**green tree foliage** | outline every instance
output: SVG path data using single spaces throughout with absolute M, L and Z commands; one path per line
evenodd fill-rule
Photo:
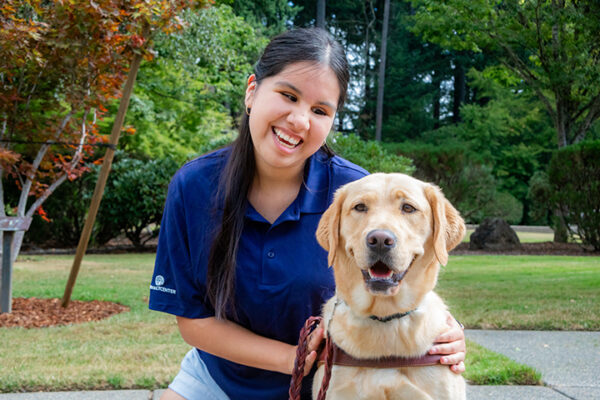
M 260 32 L 260 33 L 270 37 L 292 27 L 294 17 L 301 9 L 303 3 L 296 5 L 292 2 L 287 0 L 218 0 L 217 3 L 225 4 L 231 6 L 235 13 Z
M 501 61 L 526 83 L 538 97 L 551 118 L 556 129 L 556 142 L 559 148 L 583 140 L 600 114 L 600 3 L 594 0 L 543 0 L 533 1 L 463 0 L 434 1 L 428 0 L 411 0 L 416 9 L 414 30 L 426 40 L 451 48 L 478 51 L 496 51 L 502 55 Z
M 559 209 L 572 237 L 579 236 L 583 243 L 591 246 L 596 250 L 600 250 L 600 141 L 587 141 L 579 144 L 570 146 L 555 152 L 550 163 L 548 174 L 549 181 L 551 188 L 550 202 Z
M 492 167 L 473 157 L 472 151 L 459 140 L 446 138 L 441 141 L 435 141 L 429 143 L 414 141 L 384 145 L 389 151 L 407 156 L 413 160 L 416 170 L 414 174 L 417 178 L 434 183 L 441 187 L 446 196 L 460 212 L 468 223 L 478 223 L 487 217 L 500 217 L 512 224 L 520 223 L 523 212 L 523 207 L 519 201 L 508 192 L 497 190 L 497 180 L 493 174 Z
M 423 132 L 434 128 L 432 104 L 435 100 L 436 92 L 434 86 L 444 80 L 450 68 L 448 57 L 441 54 L 441 49 L 435 45 L 425 46 L 412 34 L 402 22 L 406 17 L 409 8 L 404 4 L 394 4 L 389 36 L 390 36 L 386 77 L 384 111 L 384 122 L 382 138 L 386 141 L 401 141 L 417 137 Z
M 36 212 L 43 213 L 42 204 L 64 181 L 76 179 L 89 170 L 86 162 L 94 157 L 95 146 L 105 140 L 98 128 L 98 122 L 107 110 L 107 106 L 121 96 L 121 88 L 128 75 L 131 62 L 137 54 L 152 58 L 147 48 L 156 31 L 170 33 L 181 27 L 176 16 L 182 9 L 206 6 L 206 1 L 174 0 L 167 1 L 157 0 L 98 0 L 89 2 L 32 0 L 5 0 L 0 3 L 0 154 L 0 218 L 5 214 L 4 184 L 6 179 L 14 180 L 21 192 L 16 203 L 16 216 L 30 218 Z M 13 258 L 17 257 L 25 232 L 20 231 L 15 234 L 12 246 Z
M 412 162 L 409 158 L 397 155 L 387 151 L 376 141 L 367 141 L 363 140 L 357 135 L 351 134 L 345 135 L 336 132 L 329 140 L 331 147 L 342 157 L 356 164 L 361 166 L 372 173 L 379 172 L 397 172 L 411 175 L 415 171 Z
M 181 162 L 230 141 L 234 134 L 236 121 L 243 108 L 242 102 L 247 77 L 252 71 L 252 66 L 266 42 L 264 38 L 258 36 L 252 27 L 241 18 L 234 15 L 230 7 L 224 5 L 196 11 L 189 11 L 181 14 L 188 26 L 183 32 L 157 37 L 155 49 L 158 54 L 154 62 L 144 64 L 140 69 L 135 90 L 126 122 L 134 127 L 137 133 L 122 137 L 123 148 L 130 153 L 152 158 L 171 157 Z
M 427 179 L 440 183 L 445 190 L 452 193 L 456 187 L 456 195 L 449 195 L 458 203 L 462 201 L 459 195 L 463 193 L 474 199 L 473 206 L 464 206 L 462 211 L 469 218 L 471 209 L 479 216 L 473 218 L 479 220 L 481 216 L 499 216 L 508 219 L 502 212 L 510 214 L 511 223 L 530 223 L 529 209 L 532 201 L 528 196 L 529 182 L 533 174 L 547 165 L 555 145 L 553 129 L 541 103 L 521 81 L 504 67 L 487 67 L 482 73 L 472 69 L 468 74 L 471 87 L 477 91 L 477 103 L 466 104 L 461 109 L 462 123 L 449 125 L 423 133 L 417 140 L 397 147 L 401 153 L 414 159 L 419 174 L 420 170 Z M 459 182 L 465 174 L 462 169 L 469 169 L 471 176 L 486 184 L 479 189 L 482 193 L 473 193 L 471 188 L 463 188 Z M 505 193 L 502 207 L 496 202 L 501 200 L 497 193 Z M 496 187 L 491 190 L 490 184 Z M 489 201 L 491 208 L 486 207 Z
M 471 52 L 449 50 L 432 43 L 427 43 L 410 31 L 412 8 L 406 1 L 391 1 L 383 110 L 383 141 L 400 141 L 419 137 L 422 132 L 433 129 L 450 121 L 459 122 L 461 105 L 475 99 L 463 74 L 474 65 L 483 66 L 491 61 L 491 57 Z M 354 130 L 364 138 L 375 138 L 376 99 L 380 61 L 380 48 L 384 2 L 380 0 L 359 1 L 355 0 L 327 2 L 327 23 L 330 30 L 345 46 L 351 62 L 351 87 L 348 104 L 341 116 L 346 125 L 340 125 L 339 130 Z M 316 1 L 302 3 L 302 9 L 294 19 L 294 23 L 301 26 L 312 25 L 316 14 Z
M 449 128 L 462 141 L 468 144 L 473 156 L 491 165 L 499 186 L 499 190 L 509 192 L 526 206 L 529 181 L 533 174 L 547 164 L 552 151 L 556 146 L 552 127 L 540 101 L 525 87 L 502 67 L 493 67 L 481 73 L 473 70 L 469 73 L 473 86 L 477 88 L 480 98 L 487 99 L 486 105 L 471 104 L 463 106 L 462 111 L 463 123 Z

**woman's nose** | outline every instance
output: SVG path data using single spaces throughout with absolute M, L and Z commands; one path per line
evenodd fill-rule
M 310 126 L 309 113 L 304 110 L 298 108 L 291 111 L 288 116 L 288 122 L 290 122 L 294 129 L 298 131 L 307 131 Z

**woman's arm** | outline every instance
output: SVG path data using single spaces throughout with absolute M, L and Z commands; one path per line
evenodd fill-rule
M 296 347 L 286 343 L 258 335 L 231 321 L 219 320 L 213 317 L 198 319 L 190 319 L 182 317 L 177 317 L 178 327 L 183 339 L 192 346 L 219 357 L 244 365 L 291 375 L 293 370 L 296 353 Z M 309 372 L 317 356 L 316 350 L 323 337 L 322 328 L 317 328 L 311 335 L 308 348 L 308 354 L 306 358 L 305 375 Z

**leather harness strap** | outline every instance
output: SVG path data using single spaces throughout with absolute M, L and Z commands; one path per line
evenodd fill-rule
M 384 357 L 373 359 L 359 359 L 352 356 L 347 353 L 338 346 L 329 337 L 325 340 L 332 342 L 333 352 L 332 361 L 333 365 L 357 367 L 380 368 L 388 368 L 411 367 L 428 366 L 440 364 L 441 355 L 431 355 L 427 354 L 420 357 Z M 325 352 L 323 351 L 320 355 L 318 361 L 319 365 L 325 362 Z

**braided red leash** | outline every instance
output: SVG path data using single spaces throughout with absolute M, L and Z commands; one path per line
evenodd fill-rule
M 296 355 L 289 391 L 289 400 L 300 400 L 302 381 L 304 374 L 304 370 L 308 347 L 308 336 L 323 319 L 320 317 L 310 317 L 306 322 L 300 332 L 299 340 Z
M 325 353 L 324 374 L 320 389 L 316 400 L 325 400 L 329 384 L 331 377 L 332 368 L 333 364 L 333 342 L 331 338 L 328 334 L 326 340 Z

